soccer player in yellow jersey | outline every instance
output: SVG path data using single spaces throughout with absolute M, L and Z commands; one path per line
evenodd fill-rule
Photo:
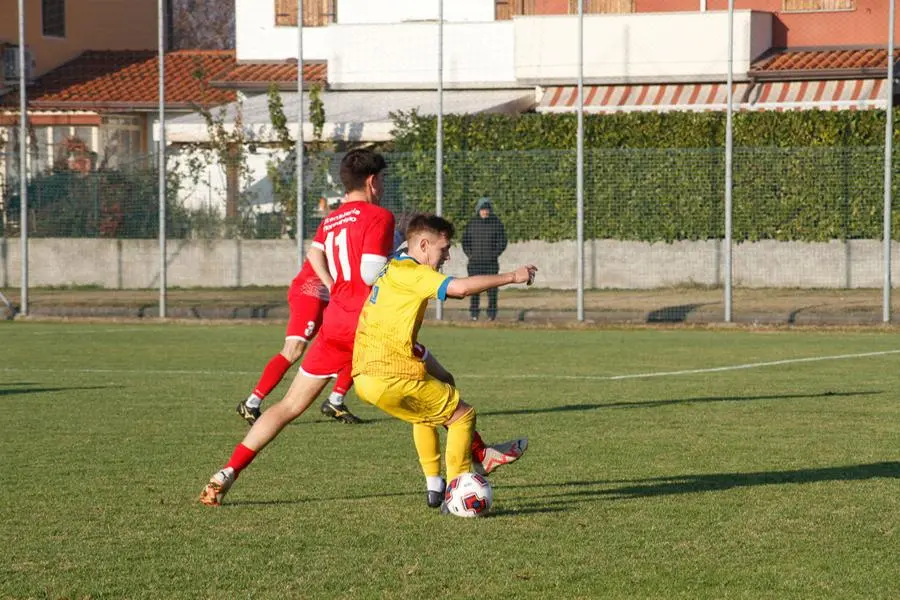
M 426 478 L 428 506 L 439 507 L 445 484 L 440 475 L 440 452 L 437 426 L 447 426 L 446 455 L 447 481 L 472 470 L 472 441 L 475 428 L 475 409 L 461 400 L 452 376 L 433 356 L 425 352 L 424 361 L 418 349 L 417 338 L 429 299 L 461 298 L 510 284 L 532 284 L 537 269 L 532 265 L 521 266 L 514 271 L 491 275 L 479 275 L 456 279 L 442 274 L 438 271 L 448 258 L 454 227 L 448 220 L 432 215 L 418 215 L 411 220 L 406 231 L 407 245 L 406 252 L 392 259 L 384 268 L 376 280 L 360 315 L 355 339 L 352 370 L 358 397 L 397 418 L 412 424 L 415 447 Z M 513 461 L 527 448 L 527 438 L 514 441 L 509 453 Z

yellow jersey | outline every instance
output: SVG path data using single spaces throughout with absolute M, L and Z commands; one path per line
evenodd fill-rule
M 453 278 L 442 274 L 406 255 L 401 255 L 389 261 L 375 281 L 360 315 L 355 338 L 352 371 L 354 376 L 359 375 L 397 377 L 415 380 L 425 380 L 425 364 L 412 353 L 422 323 L 429 298 L 445 299 L 448 285 Z

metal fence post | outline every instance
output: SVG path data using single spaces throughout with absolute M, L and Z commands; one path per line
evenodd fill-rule
M 167 266 L 166 221 L 166 141 L 165 118 L 165 0 L 158 0 L 158 110 L 159 124 L 158 157 L 159 229 L 158 233 L 160 258 L 159 267 L 159 318 L 164 319 L 167 314 Z
M 436 202 L 435 211 L 436 215 L 441 216 L 443 211 L 443 0 L 439 0 L 438 5 L 438 52 L 437 85 L 438 107 L 436 134 Z M 436 316 L 437 320 L 443 320 L 443 302 L 439 300 L 436 305 Z
M 893 117 L 894 60 L 895 8 L 895 0 L 890 0 L 889 9 L 889 35 L 887 51 L 886 112 L 885 141 L 885 150 L 883 238 L 884 242 L 884 278 L 883 301 L 883 322 L 887 323 L 891 322 L 891 262 L 892 228 L 891 218 L 892 208 L 892 179 Z
M 20 244 L 21 250 L 20 305 L 20 312 L 23 316 L 28 314 L 28 281 L 29 277 L 28 266 L 28 209 L 27 186 L 27 93 L 26 88 L 25 31 L 24 0 L 18 0 L 18 22 L 19 50 L 18 54 L 20 111 L 19 126 L 19 164 L 20 208 Z
M 732 260 L 733 208 L 733 34 L 734 0 L 729 0 L 728 7 L 728 21 L 727 80 L 726 140 L 725 145 L 725 216 L 724 263 L 725 270 L 724 293 L 724 321 L 730 323 L 733 319 L 732 308 L 733 282 L 732 278 L 733 270 Z
M 297 0 L 297 9 L 298 53 L 297 62 L 298 128 L 295 146 L 296 164 L 296 238 L 298 261 L 298 267 L 303 265 L 305 254 L 304 249 L 305 227 L 303 206 L 304 202 L 304 132 L 303 61 L 303 0 Z
M 584 306 L 584 276 L 585 272 L 584 231 L 584 108 L 583 85 L 584 47 L 583 43 L 584 5 L 583 0 L 578 1 L 578 31 L 577 35 L 578 53 L 578 76 L 577 80 L 578 94 L 577 127 L 577 138 L 576 197 L 577 209 L 576 222 L 577 254 L 576 277 L 577 296 L 576 303 L 577 321 L 585 321 Z

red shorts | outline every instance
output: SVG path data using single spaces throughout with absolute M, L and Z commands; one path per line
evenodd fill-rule
M 317 337 L 304 356 L 299 370 L 307 376 L 318 378 L 337 377 L 342 371 L 348 371 L 352 368 L 353 342 L 330 337 L 324 333 Z
M 324 310 L 328 303 L 318 297 L 302 293 L 292 285 L 288 294 L 289 318 L 286 330 L 286 339 L 300 339 L 308 342 L 316 335 L 321 325 Z

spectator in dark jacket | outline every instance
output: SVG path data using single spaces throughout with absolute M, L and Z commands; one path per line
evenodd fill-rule
M 480 198 L 476 205 L 476 216 L 469 221 L 465 228 L 462 240 L 463 250 L 468 258 L 468 275 L 497 274 L 499 270 L 499 257 L 504 251 L 507 245 L 507 240 L 504 227 L 499 218 L 494 214 L 492 202 L 489 198 Z M 498 307 L 497 298 L 497 288 L 487 291 L 488 300 L 487 315 L 488 319 L 493 321 L 496 317 Z M 480 296 L 476 294 L 470 297 L 470 313 L 472 320 L 477 320 L 479 315 L 480 301 Z

